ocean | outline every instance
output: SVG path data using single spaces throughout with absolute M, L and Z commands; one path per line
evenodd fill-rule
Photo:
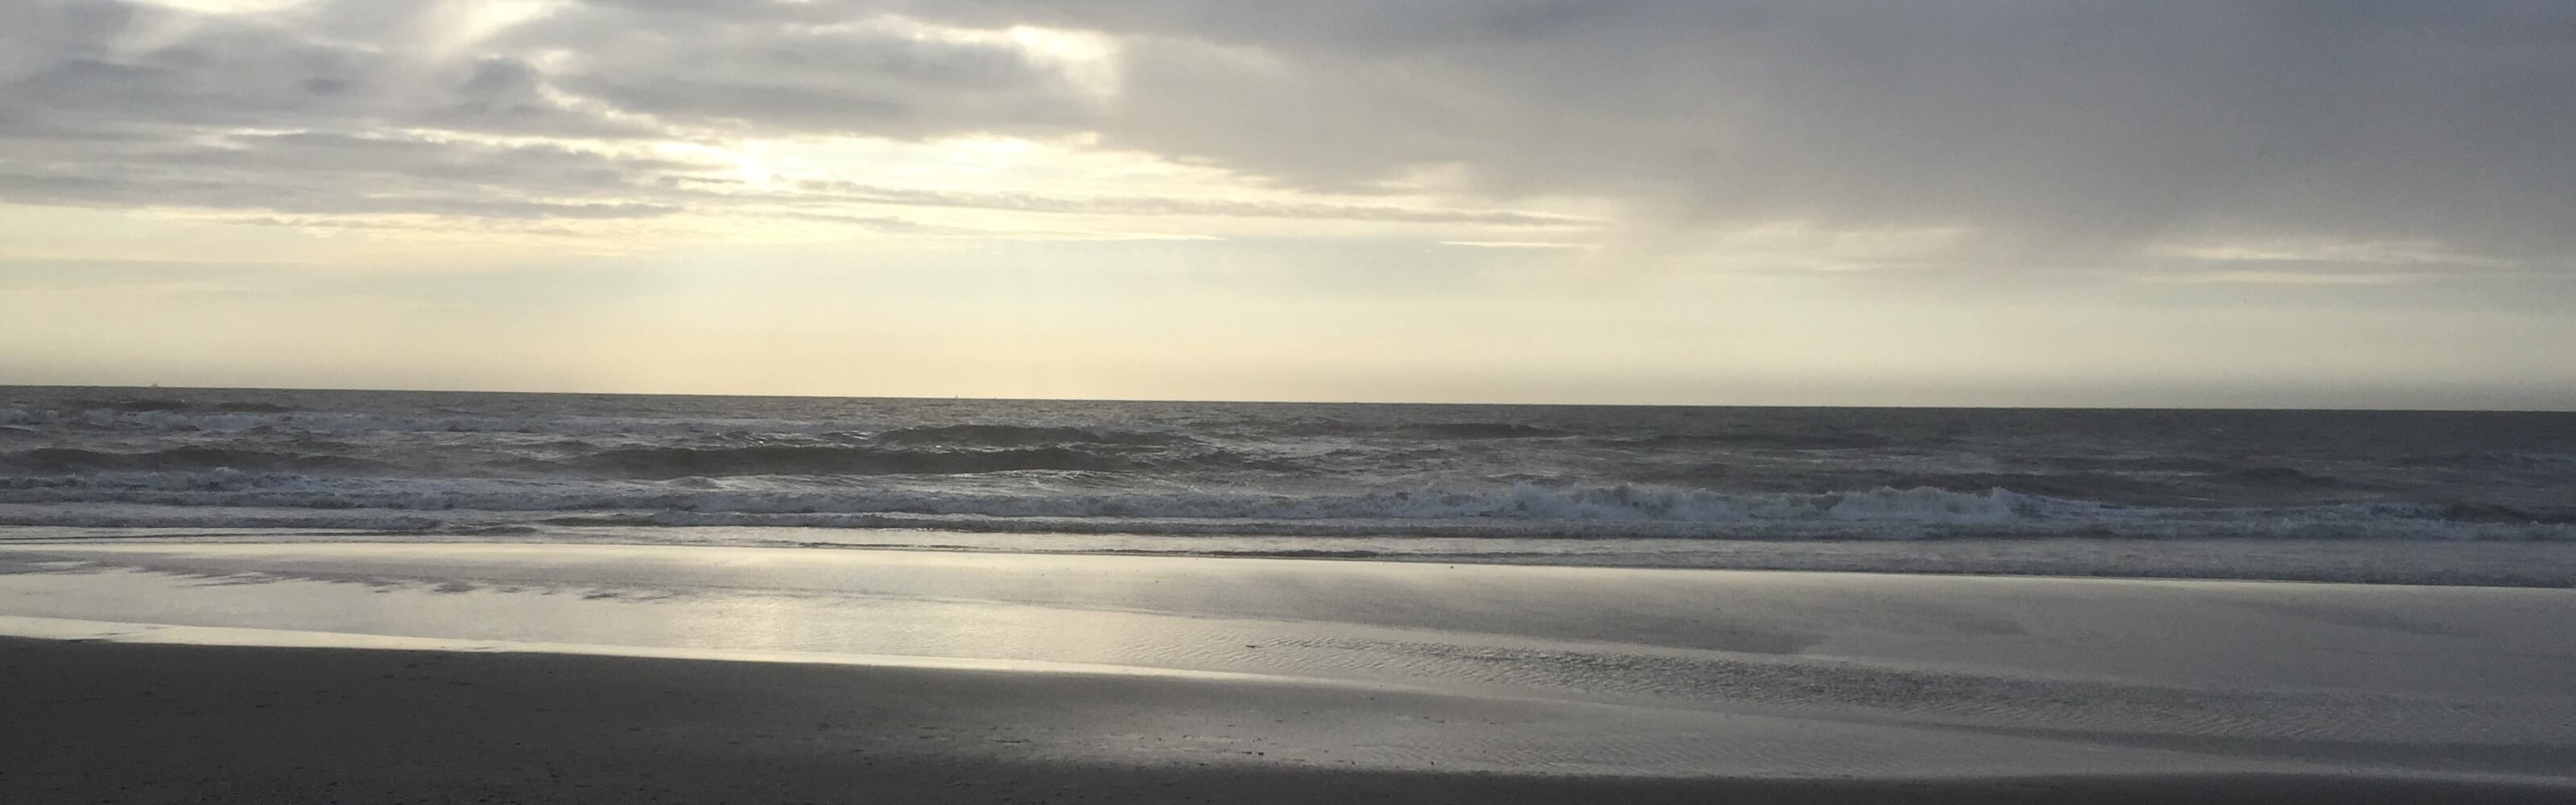
M 610 542 L 1290 556 L 1428 561 L 2576 586 L 2576 413 L 2520 412 L 1663 407 L 1062 401 L 0 386 L 0 541 L 53 539 Z

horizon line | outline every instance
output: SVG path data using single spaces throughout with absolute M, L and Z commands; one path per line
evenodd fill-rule
M 2576 404 L 2562 408 L 2317 407 L 2313 406 L 2147 405 L 1798 404 L 1637 402 L 1557 402 L 1180 398 L 946 396 L 761 393 L 666 392 L 500 389 L 486 388 L 367 388 L 324 386 L 214 386 L 0 383 L 0 388 L 195 391 L 316 392 L 667 397 L 723 397 L 734 398 L 1013 402 L 1268 405 L 1381 405 L 1385 406 L 1699 408 L 1774 409 L 2115 411 L 2310 412 L 2533 413 L 2576 414 Z

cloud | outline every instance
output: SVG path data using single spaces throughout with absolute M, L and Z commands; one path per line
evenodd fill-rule
M 2224 270 L 2172 275 L 2146 275 L 2139 278 L 2143 282 L 2166 284 L 2228 284 L 2301 286 L 2324 285 L 2387 285 L 2420 282 L 2436 279 L 2432 275 L 2409 273 L 2351 273 L 2331 270 L 2318 272 Z
M 2415 242 L 2474 261 L 2550 262 L 2576 245 L 2567 210 L 2576 209 L 2576 6 L 2556 1 L 2141 3 L 2084 0 L 1980 0 L 1933 4 L 1838 0 L 1455 0 L 1280 3 L 1156 0 L 1062 3 L 1025 0 L 579 0 L 542 6 L 487 0 L 317 0 L 263 13 L 202 15 L 112 0 L 32 0 L 0 6 L 0 198 L 47 203 L 186 203 L 318 213 L 336 204 L 494 215 L 646 214 L 726 201 L 700 183 L 725 171 L 646 157 L 635 144 L 748 136 L 862 136 L 916 140 L 980 133 L 1092 137 L 1099 147 L 1209 165 L 1295 189 L 1380 192 L 1388 181 L 1435 170 L 1476 206 L 1499 208 L 1538 198 L 1604 198 L 1635 231 L 1716 231 L 1775 222 L 1854 230 L 1958 230 L 1953 258 L 2095 262 L 2163 258 L 2180 242 Z M 873 203 L 1051 212 L 1336 218 L 1547 226 L 1547 215 L 1362 205 L 918 190 L 857 183 L 827 190 Z
M 561 49 L 551 78 L 566 91 L 603 102 L 623 111 L 687 125 L 736 127 L 770 134 L 783 131 L 921 137 L 969 132 L 1056 132 L 1082 128 L 1090 120 L 1096 89 L 1082 81 L 1081 67 L 1010 37 L 969 30 L 941 29 L 854 8 L 828 15 L 757 2 L 728 9 L 667 3 L 597 3 L 580 5 L 509 33 L 501 44 L 536 51 Z
M 1687 221 L 1796 219 L 1855 226 L 1961 225 L 2024 243 L 2100 252 L 2185 233 L 2437 239 L 2484 249 L 2535 252 L 2567 246 L 2566 210 L 2576 206 L 2576 159 L 2566 155 L 2566 131 L 2576 131 L 2576 6 L 2551 2 L 2398 3 L 1842 2 L 1735 0 L 1238 4 L 1171 0 L 1080 4 L 944 0 L 907 9 L 975 25 L 1007 20 L 1102 30 L 1128 41 L 1124 102 L 1101 127 L 1108 144 L 1205 159 L 1292 182 L 1339 187 L 1424 164 L 1452 164 L 1489 194 L 1591 193 L 1628 200 L 1634 215 Z
M 1574 216 L 1504 210 L 1468 210 L 1423 208 L 1382 205 L 1264 200 L 1260 201 L 1132 196 L 1056 196 L 1011 192 L 958 191 L 895 187 L 843 181 L 808 181 L 802 189 L 825 198 L 862 203 L 975 208 L 1031 212 L 1161 216 L 1249 217 L 1523 226 L 1587 226 L 1597 222 Z
M 317 1 L 267 13 L 209 14 L 113 0 L 37 0 L 0 6 L 0 200 L 34 204 L 201 207 L 306 214 L 410 213 L 495 218 L 651 217 L 722 199 L 680 186 L 721 181 L 739 166 L 658 156 L 658 145 L 706 138 L 716 128 L 759 133 L 823 131 L 914 137 L 1000 128 L 1018 119 L 1063 124 L 1083 88 L 1051 84 L 1053 75 L 1006 44 L 908 36 L 882 27 L 710 21 L 598 6 L 494 26 L 486 2 Z
M 308 132 L 196 136 L 182 141 L 147 139 L 20 143 L 19 156 L 0 164 L 0 194 L 14 202 L 74 206 L 155 206 L 266 210 L 285 213 L 332 214 L 418 213 L 497 218 L 611 218 L 661 216 L 675 211 L 662 181 L 711 168 L 662 158 L 601 153 L 542 144 L 519 145 L 407 137 Z
M 468 56 L 424 51 L 406 40 L 335 39 L 310 20 L 278 15 L 206 15 L 109 0 L 35 0 L 0 10 L 0 25 L 16 33 L 3 44 L 18 56 L 0 72 L 0 135 L 37 123 L 58 133 L 133 136 L 210 129 L 315 129 L 372 130 L 421 126 L 487 132 L 593 135 L 639 135 L 646 130 L 563 106 L 526 61 L 503 55 Z

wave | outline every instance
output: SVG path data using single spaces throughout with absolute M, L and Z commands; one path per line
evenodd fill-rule
M 193 403 L 182 399 L 139 398 L 135 399 L 109 400 L 90 399 L 74 401 L 74 407 L 86 410 L 103 410 L 129 412 L 171 412 L 204 411 L 232 413 L 275 413 L 293 410 L 284 406 L 258 402 L 229 402 Z
M 77 473 L 228 469 L 256 471 L 355 472 L 382 470 L 386 464 L 347 456 L 283 453 L 270 451 L 201 446 L 186 446 L 154 451 L 126 453 L 66 448 L 46 448 L 0 453 L 0 467 L 24 472 Z
M 1576 431 L 1512 422 L 1490 422 L 1376 423 L 1333 420 L 1302 420 L 1282 424 L 1265 430 L 1284 436 L 1380 437 L 1388 436 L 1434 440 L 1471 440 L 1562 437 L 1579 435 Z
M 1195 439 L 1167 430 L 1151 430 L 1096 426 L 1091 427 L 990 424 L 955 424 L 898 428 L 875 433 L 868 438 L 877 444 L 903 446 L 966 446 L 1009 447 L 1074 444 L 1167 445 L 1195 443 Z
M 1806 432 L 1771 432 L 1753 431 L 1709 434 L 1677 433 L 1606 441 L 1617 446 L 1662 448 L 1703 446 L 1744 447 L 1783 450 L 1878 449 L 1897 445 L 1899 440 L 1884 435 L 1844 431 L 1821 430 Z
M 1057 447 L 1002 449 L 913 450 L 860 447 L 769 445 L 727 448 L 683 448 L 663 447 L 612 449 L 560 462 L 526 462 L 523 467 L 567 467 L 624 478 L 665 479 L 697 476 L 963 474 L 1036 470 L 1073 471 L 1112 471 L 1130 465 L 1124 458 L 1075 448 Z
M 444 475 L 460 471 L 472 477 L 623 478 L 657 480 L 689 477 L 764 476 L 966 475 L 1018 471 L 1112 472 L 1122 471 L 1183 472 L 1218 469 L 1306 472 L 1307 468 L 1274 458 L 1217 448 L 1171 449 L 1134 447 L 1115 435 L 1105 442 L 1006 447 L 980 445 L 948 446 L 936 438 L 959 439 L 957 434 L 912 434 L 905 438 L 922 446 L 886 446 L 874 439 L 783 439 L 761 436 L 724 437 L 705 441 L 713 446 L 608 447 L 582 440 L 558 439 L 480 454 L 458 451 L 445 455 L 407 456 Z M 219 470 L 389 476 L 405 466 L 345 454 L 360 449 L 353 445 L 307 437 L 282 446 L 251 441 L 129 452 L 52 447 L 0 452 L 0 471 L 31 474 L 0 483 L 25 486 L 40 474 L 66 476 Z M 985 441 L 1053 442 L 1064 435 L 1035 432 L 986 434 Z
M 2576 505 L 2548 508 L 2481 503 L 2454 503 L 2442 507 L 2445 519 L 2470 522 L 2523 523 L 2559 525 L 2576 525 Z
M 2225 473 L 2222 477 L 2234 482 L 2261 487 L 2329 489 L 2358 488 L 2363 485 L 2344 479 L 2291 467 L 2275 466 L 2258 466 L 2238 469 Z
M 974 423 L 888 427 L 878 421 L 851 419 L 690 418 L 579 416 L 509 416 L 450 413 L 423 415 L 300 411 L 262 403 L 191 404 L 177 401 L 131 401 L 70 409 L 38 410 L 0 407 L 0 428 L 109 430 L 148 433 L 288 433 L 381 436 L 388 434 L 534 434 L 635 439 L 666 437 L 730 438 L 751 441 L 776 437 L 805 437 L 897 447 L 1030 447 L 1060 445 L 1186 446 L 1200 441 L 1171 429 L 1112 425 L 1026 425 Z
M 1552 438 L 1575 435 L 1571 431 L 1517 423 L 1462 422 L 1458 423 L 1434 423 L 1409 426 L 1396 429 L 1400 435 L 1446 439 Z
M 152 433 L 293 432 L 324 434 L 372 434 L 405 433 L 606 435 L 626 437 L 731 433 L 812 434 L 863 432 L 883 428 L 882 423 L 864 420 L 820 420 L 753 418 L 694 418 L 554 415 L 534 416 L 452 413 L 421 415 L 293 410 L 272 406 L 251 410 L 134 406 L 124 407 L 51 409 L 0 408 L 0 426 Z
M 47 524 L 44 518 L 85 518 L 113 505 L 179 508 L 233 507 L 248 510 L 373 510 L 485 521 L 520 520 L 566 524 L 661 526 L 731 525 L 1139 533 L 1633 537 L 1748 539 L 1917 539 L 1962 536 L 2025 536 L 2576 540 L 2576 507 L 2548 510 L 2479 504 L 2368 503 L 2218 508 L 2128 506 L 1994 489 L 1977 492 L 1887 487 L 1826 493 L 1740 493 L 1635 485 L 1390 490 L 1323 494 L 1188 489 L 1160 491 L 888 489 L 693 476 L 657 481 L 454 479 L 411 481 L 219 470 L 0 479 L 0 503 L 14 507 L 13 524 Z
M 2576 472 L 2576 454 L 2507 449 L 2456 453 L 2440 455 L 2416 455 L 2400 458 L 2395 463 L 2402 466 L 2417 467 L 2454 467 L 2489 472 L 2553 475 Z

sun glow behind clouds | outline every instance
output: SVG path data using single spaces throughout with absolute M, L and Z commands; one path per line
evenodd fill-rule
M 1098 100 L 1110 100 L 1119 94 L 1123 77 L 1116 40 L 1100 33 L 1020 25 L 999 29 L 980 29 L 936 25 L 898 16 L 881 17 L 879 24 L 917 38 L 960 43 L 1012 46 L 1033 60 L 1059 71 L 1069 85 Z
M 737 238 L 754 241 L 985 235 L 1021 239 L 1273 237 L 1414 234 L 1427 237 L 1501 242 L 1516 227 L 1476 223 L 1486 200 L 1426 185 L 1356 196 L 1308 192 L 1145 151 L 1101 147 L 1098 132 L 1078 130 L 1039 135 L 973 130 L 919 137 L 748 127 L 740 120 L 692 120 L 664 111 L 625 109 L 561 77 L 604 67 L 608 51 L 579 42 L 546 45 L 543 26 L 588 23 L 560 18 L 597 10 L 575 0 L 463 0 L 422 6 L 411 19 L 377 26 L 409 37 L 367 50 L 389 64 L 363 91 L 382 93 L 369 105 L 388 108 L 448 91 L 424 84 L 471 73 L 469 84 L 520 93 L 474 105 L 510 104 L 508 112 L 588 116 L 611 125 L 596 132 L 476 130 L 431 123 L 397 127 L 234 127 L 189 135 L 195 146 L 238 155 L 301 137 L 416 151 L 469 148 L 491 166 L 461 166 L 462 157 L 327 179 L 367 198 L 336 211 L 322 207 L 266 208 L 249 198 L 246 213 L 192 207 L 185 199 L 163 199 L 154 207 L 182 217 L 284 223 L 317 232 L 366 233 L 412 241 L 436 238 L 441 229 L 469 242 L 514 233 L 560 238 L 592 233 L 607 251 L 630 252 L 659 237 L 674 245 Z M 956 81 L 1019 59 L 1090 105 L 1116 103 L 1122 91 L 1121 46 L 1107 34 L 1038 25 L 962 26 L 884 12 L 852 18 L 792 17 L 781 25 L 809 44 L 846 38 L 851 46 L 881 46 L 882 36 L 978 53 Z M 503 189 L 449 180 L 463 168 L 545 176 L 508 163 L 536 159 L 587 163 L 575 183 L 553 188 L 532 185 L 504 195 L 448 197 Z M 291 30 L 331 8 L 330 0 L 284 3 L 192 1 L 170 5 L 193 12 L 259 19 L 268 30 Z M 1491 211 L 1581 225 L 1597 202 L 1551 198 L 1530 211 Z M 947 50 L 873 56 L 937 80 Z M 518 210 L 533 203 L 570 213 L 535 224 L 509 215 L 447 212 L 460 206 Z M 183 18 L 169 25 L 165 40 L 137 44 L 142 56 L 183 44 L 192 26 Z M 825 186 L 866 187 L 864 194 L 815 192 Z M 179 175 L 168 181 L 212 183 L 216 178 Z M 395 195 L 382 184 L 417 186 Z M 420 210 L 380 209 L 397 203 Z
M 1470 4 L 1198 5 L 1198 0 L 1058 7 L 986 3 L 531 0 L 156 0 L 129 17 L 71 13 L 120 0 L 0 4 L 0 205 L 0 280 L 70 307 L 0 298 L 0 379 L 151 380 L 113 367 L 254 367 L 261 383 L 398 385 L 404 359 L 436 367 L 436 385 L 504 386 L 569 377 L 624 390 L 1768 402 L 2015 402 L 2190 380 L 2217 392 L 2256 380 L 2340 387 L 2516 384 L 2576 394 L 2576 371 L 2541 353 L 2576 336 L 2559 316 L 2571 297 L 2558 158 L 2512 150 L 2562 126 L 2551 91 L 2567 57 L 2479 35 L 2534 26 L 2476 9 L 2392 52 L 2377 28 L 2301 18 L 2286 37 L 2265 14 L 2138 15 L 2074 59 L 2049 45 L 2081 11 L 1962 11 L 1983 25 L 1921 25 L 1923 12 L 1804 1 L 1773 6 L 1761 27 L 1697 2 L 1612 4 L 1561 19 Z M 63 337 L 54 327 L 134 324 L 120 343 Z M 400 345 L 444 340 L 485 350 L 469 361 Z M 332 328 L 364 329 L 386 353 L 371 361 Z M 2273 159 L 2258 143 L 2303 143 L 2317 158 Z M 1867 63 L 1843 46 L 1854 31 L 1879 31 Z M 2387 53 L 2405 72 L 2349 62 L 2346 52 Z M 2183 70 L 2158 53 L 2218 51 Z M 2396 321 L 2444 330 L 2440 340 L 2397 333 Z M 2489 95 L 2517 100 L 2490 110 L 2454 108 Z
M 424 34 L 423 44 L 434 51 L 452 53 L 462 51 L 516 26 L 543 18 L 566 7 L 571 0 L 469 0 L 465 2 L 449 2 L 439 8 L 442 24 L 433 32 Z

